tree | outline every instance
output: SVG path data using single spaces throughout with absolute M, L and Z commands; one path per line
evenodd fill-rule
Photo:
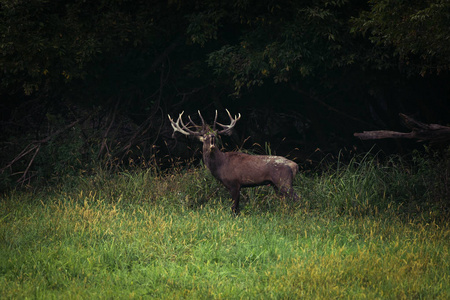
M 450 2 L 446 0 L 416 0 L 412 1 L 406 0 L 387 0 L 377 1 L 371 0 L 369 11 L 363 11 L 359 17 L 353 19 L 353 32 L 362 32 L 372 43 L 381 48 L 380 55 L 389 55 L 391 51 L 394 56 L 398 58 L 401 67 L 411 73 L 419 73 L 423 75 L 430 73 L 438 73 L 450 70 Z
M 157 116 L 162 116 L 161 108 L 163 99 L 173 97 L 191 77 L 181 73 L 185 65 L 180 63 L 181 68 L 171 68 L 171 64 L 175 64 L 186 59 L 187 52 L 179 49 L 184 45 L 185 11 L 179 9 L 176 4 L 161 0 L 145 1 L 95 1 L 71 0 L 54 2 L 45 0 L 17 1 L 4 0 L 0 7 L 0 70 L 2 74 L 0 85 L 2 120 L 1 145 L 4 150 L 0 156 L 1 167 L 8 166 L 13 173 L 28 171 L 32 162 L 40 161 L 44 164 L 53 164 L 48 157 L 57 157 L 53 151 L 62 151 L 63 147 L 50 147 L 51 143 L 71 140 L 79 149 L 63 154 L 96 152 L 95 157 L 100 160 L 105 154 L 121 158 L 139 143 L 150 140 L 154 141 L 158 138 L 161 127 Z M 20 176 L 25 183 L 30 176 Z M 76 120 L 87 120 L 89 125 Z M 55 135 L 62 128 L 68 129 Z M 172 84 L 171 91 L 165 88 Z M 184 55 L 175 56 L 177 52 Z
M 311 3 L 287 1 L 268 2 L 262 1 L 237 1 L 229 2 L 211 1 L 209 5 L 191 15 L 188 33 L 192 42 L 203 45 L 209 41 L 219 39 L 221 45 L 209 53 L 208 62 L 218 75 L 232 79 L 234 85 L 235 95 L 239 95 L 243 89 L 261 85 L 268 80 L 278 83 L 287 82 L 294 78 L 296 80 L 309 76 L 316 76 L 336 67 L 348 65 L 354 62 L 354 56 L 351 50 L 351 41 L 347 26 L 348 17 L 352 9 L 348 1 L 315 1 Z M 211 9 L 212 2 L 215 8 Z
M 158 49 L 161 30 L 158 24 L 163 16 L 160 12 L 166 7 L 164 1 L 97 1 L 93 2 L 79 1 L 63 1 L 53 2 L 45 0 L 19 1 L 7 1 L 2 1 L 0 28 L 2 34 L 0 40 L 1 51 L 0 66 L 2 73 L 1 86 L 3 91 L 9 93 L 18 93 L 22 90 L 25 95 L 39 94 L 55 98 L 66 96 L 65 91 L 70 90 L 70 97 L 76 97 L 75 92 L 86 90 L 86 83 L 95 84 L 95 89 L 104 88 L 101 84 L 107 84 L 109 89 L 114 86 L 111 81 L 117 72 L 131 71 L 129 67 L 135 67 L 139 64 L 148 67 L 142 60 L 151 58 Z M 83 89 L 78 88 L 83 83 Z

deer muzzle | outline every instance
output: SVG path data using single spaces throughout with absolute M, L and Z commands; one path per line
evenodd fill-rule
M 215 142 L 215 138 L 212 138 L 210 142 L 209 148 L 210 146 L 210 151 L 214 151 L 214 150 L 216 147 Z

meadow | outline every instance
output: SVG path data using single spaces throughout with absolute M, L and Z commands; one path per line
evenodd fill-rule
M 0 299 L 152 298 L 173 299 L 295 299 L 299 298 L 328 299 L 344 298 L 359 299 L 450 299 L 450 233 L 448 203 L 448 169 L 435 160 L 422 158 L 408 163 L 397 157 L 389 158 L 381 162 L 375 157 L 367 155 L 344 164 L 339 162 L 312 172 L 300 172 L 293 185 L 302 199 L 296 203 L 277 197 L 269 186 L 242 190 L 241 214 L 235 217 L 231 212 L 231 202 L 227 191 L 201 166 L 178 167 L 163 172 L 153 167 L 111 174 L 102 169 L 61 180 L 57 185 L 8 191 L 0 196 Z

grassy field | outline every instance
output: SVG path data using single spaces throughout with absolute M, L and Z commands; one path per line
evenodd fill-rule
M 176 298 L 206 299 L 291 298 L 450 299 L 450 228 L 444 188 L 439 182 L 448 180 L 448 175 L 441 175 L 425 161 L 412 167 L 395 158 L 381 164 L 375 159 L 365 157 L 345 165 L 330 166 L 329 171 L 297 175 L 295 188 L 303 199 L 298 203 L 291 203 L 274 195 L 271 188 L 264 187 L 242 190 L 242 214 L 236 218 L 231 214 L 229 194 L 201 167 L 176 169 L 163 174 L 152 169 L 111 175 L 100 170 L 93 174 L 65 180 L 60 185 L 33 191 L 12 191 L 2 195 L 0 203 L 0 298 L 65 298 Z

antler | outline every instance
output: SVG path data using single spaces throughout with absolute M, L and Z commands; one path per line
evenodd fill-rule
M 195 124 L 192 120 L 190 116 L 188 116 L 189 122 L 186 124 L 183 123 L 182 116 L 184 112 L 184 111 L 180 113 L 178 118 L 176 122 L 172 119 L 170 115 L 168 115 L 168 117 L 174 130 L 174 132 L 179 132 L 185 135 L 200 136 L 201 136 L 206 132 L 206 128 L 204 120 L 199 110 L 198 112 L 202 122 L 202 126 Z M 196 127 L 202 127 L 202 131 L 194 131 L 190 129 L 187 127 L 190 123 L 191 124 Z
M 215 128 L 216 123 L 222 127 L 224 128 L 224 129 L 217 132 L 219 134 L 225 134 L 230 135 L 232 130 L 236 123 L 241 117 L 241 115 L 239 112 L 237 117 L 236 114 L 233 120 L 233 118 L 227 108 L 226 110 L 231 121 L 230 125 L 224 125 L 220 123 L 216 122 L 217 116 L 217 110 L 213 128 L 214 127 Z
M 169 119 L 174 130 L 174 132 L 179 132 L 185 135 L 198 136 L 202 136 L 207 132 L 208 128 L 199 110 L 198 113 L 202 122 L 201 126 L 198 125 L 193 122 L 190 116 L 188 116 L 189 122 L 186 124 L 184 124 L 182 118 L 184 111 L 179 114 L 179 116 L 176 122 L 172 119 L 170 115 L 168 115 Z M 217 124 L 224 128 L 216 133 L 218 134 L 225 134 L 229 135 L 231 132 L 237 121 L 241 118 L 240 112 L 237 117 L 235 114 L 234 120 L 227 108 L 226 110 L 231 121 L 230 125 L 225 125 L 217 122 L 217 109 L 216 111 L 213 126 L 213 131 L 216 131 L 216 124 Z M 197 128 L 201 127 L 200 131 L 194 131 L 188 128 L 190 124 Z

